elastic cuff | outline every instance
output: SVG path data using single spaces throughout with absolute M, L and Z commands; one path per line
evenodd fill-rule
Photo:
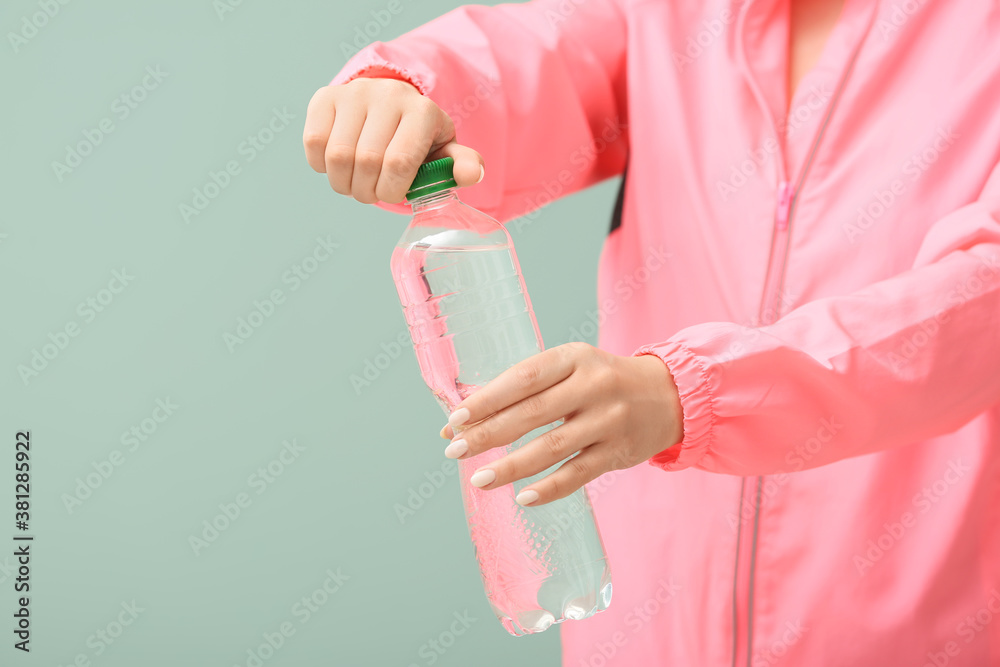
M 649 459 L 650 464 L 668 471 L 684 469 L 696 465 L 712 446 L 716 417 L 714 397 L 708 372 L 702 360 L 693 352 L 675 341 L 642 346 L 634 352 L 633 356 L 648 354 L 661 358 L 667 366 L 677 387 L 682 410 L 683 438 L 681 442 L 671 446 Z
M 338 85 L 347 83 L 354 79 L 363 77 L 378 78 L 391 78 L 405 81 L 415 86 L 420 93 L 426 96 L 429 92 L 429 87 L 421 76 L 387 60 L 377 53 L 376 49 L 381 46 L 382 42 L 375 42 L 363 49 L 349 60 L 329 85 Z

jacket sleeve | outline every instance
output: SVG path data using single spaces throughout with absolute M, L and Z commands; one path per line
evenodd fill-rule
M 457 141 L 482 153 L 487 168 L 483 182 L 462 192 L 463 200 L 504 223 L 556 199 L 622 172 L 627 151 L 625 95 L 625 20 L 617 0 L 539 0 L 491 7 L 465 5 L 389 42 L 375 42 L 354 55 L 330 84 L 343 84 L 359 76 L 385 76 L 407 80 L 449 114 L 456 125 Z M 410 210 L 402 205 L 378 204 L 388 210 L 401 212 Z
M 753 329 L 728 323 L 707 323 L 684 328 L 667 341 L 639 348 L 634 354 L 654 354 L 664 359 L 678 386 L 683 414 L 684 439 L 649 460 L 666 471 L 693 467 L 715 472 L 745 475 L 775 474 L 813 467 L 950 433 L 1000 401 L 1000 165 L 996 166 L 978 200 L 935 222 L 925 237 L 911 269 L 851 294 L 815 300 L 792 311 L 772 325 Z

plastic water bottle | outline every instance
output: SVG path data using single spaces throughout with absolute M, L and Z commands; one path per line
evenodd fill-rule
M 415 214 L 392 254 L 391 268 L 424 380 L 447 415 L 464 399 L 514 364 L 543 350 L 543 344 L 509 234 L 499 222 L 459 201 L 452 173 L 453 159 L 445 158 L 422 165 L 406 197 Z M 535 476 L 487 492 L 468 483 L 473 471 L 511 452 L 562 422 L 556 422 L 531 432 L 517 441 L 458 462 L 461 490 L 470 533 L 489 603 L 505 628 L 513 635 L 537 633 L 565 620 L 586 618 L 609 607 L 612 589 L 609 566 L 585 488 L 559 500 L 535 507 L 521 507 L 514 499 L 520 490 L 555 470 L 558 465 Z

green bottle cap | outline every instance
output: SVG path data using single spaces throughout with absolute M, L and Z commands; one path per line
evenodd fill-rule
M 447 189 L 457 187 L 453 174 L 454 159 L 450 157 L 440 159 L 425 163 L 420 166 L 406 196 L 407 201 L 412 201 L 420 197 Z

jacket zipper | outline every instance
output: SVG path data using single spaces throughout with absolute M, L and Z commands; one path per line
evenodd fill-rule
M 782 286 L 788 247 L 790 243 L 789 228 L 797 190 L 802 184 L 801 178 L 796 188 L 786 177 L 778 184 L 775 217 L 775 227 L 773 235 L 771 254 L 758 319 L 760 327 L 771 324 L 780 317 L 779 309 L 781 301 L 779 297 Z M 803 176 L 808 169 L 808 163 L 803 170 Z M 822 136 L 822 128 L 818 134 Z
M 791 179 L 787 173 L 784 137 L 779 137 L 777 125 L 747 61 L 743 40 L 743 28 L 746 16 L 754 0 L 750 0 L 742 9 L 737 22 L 737 55 L 756 100 L 763 110 L 780 145 L 776 161 L 778 182 L 771 248 L 758 315 L 758 327 L 774 323 L 781 315 L 781 294 L 787 262 L 791 228 L 797 199 L 826 130 L 862 47 L 878 13 L 878 2 L 874 2 L 865 30 L 855 46 L 838 82 L 837 87 L 827 105 L 822 122 L 811 143 L 809 153 L 796 180 Z M 738 523 L 733 593 L 733 667 L 740 665 L 752 666 L 754 577 L 762 491 L 764 477 L 742 478 L 737 515 Z M 751 530 L 743 531 L 743 508 L 749 506 L 754 509 Z

